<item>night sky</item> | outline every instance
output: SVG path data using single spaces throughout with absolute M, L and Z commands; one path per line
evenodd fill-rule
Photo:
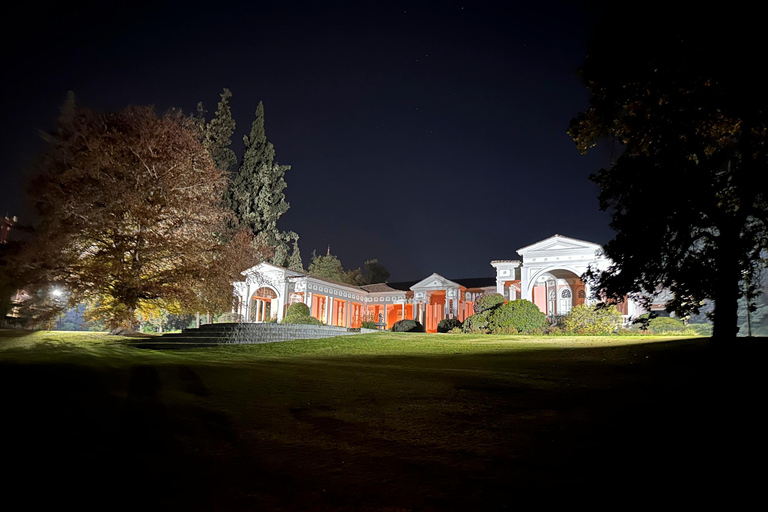
M 81 2 L 49 7 L 36 3 L 10 9 L 5 22 L 21 30 L 3 33 L 3 93 L 0 210 L 29 223 L 33 214 L 23 198 L 29 162 L 43 147 L 36 130 L 51 128 L 68 89 L 75 91 L 79 104 L 100 110 L 118 110 L 130 104 L 154 104 L 159 111 L 175 106 L 191 112 L 201 100 L 212 115 L 224 86 L 234 92 L 231 102 L 237 126 L 234 150 L 239 154 L 259 100 L 265 104 L 267 137 L 274 143 L 278 162 L 293 166 L 286 176 L 289 208 L 278 226 L 299 233 L 305 267 L 314 251 L 325 253 L 328 244 L 347 269 L 361 266 L 366 259 L 376 258 L 391 271 L 390 281 L 416 280 L 435 272 L 452 278 L 493 276 L 492 259 L 517 259 L 516 249 L 558 233 L 603 244 L 611 238 L 608 214 L 598 211 L 597 187 L 586 178 L 610 161 L 606 150 L 581 157 L 566 132 L 570 119 L 587 106 L 588 93 L 574 73 L 584 58 L 590 15 L 567 2 L 473 2 L 250 2 L 248 7 L 219 0 L 198 8 L 191 2 Z

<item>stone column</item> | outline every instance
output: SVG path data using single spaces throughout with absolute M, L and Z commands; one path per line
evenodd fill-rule
M 349 328 L 350 326 L 351 328 L 351 301 L 347 300 L 346 302 L 345 300 L 345 316 L 346 320 L 345 327 Z

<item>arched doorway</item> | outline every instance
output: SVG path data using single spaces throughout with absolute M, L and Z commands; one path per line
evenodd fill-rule
M 259 287 L 253 294 L 250 299 L 249 318 L 249 322 L 267 322 L 271 320 L 277 309 L 273 307 L 272 301 L 276 301 L 277 297 L 277 293 L 270 287 Z
M 574 290 L 583 290 L 583 284 L 580 277 L 573 271 L 566 269 L 548 269 L 537 274 L 529 286 L 531 300 L 543 312 L 554 321 L 570 312 L 574 305 Z M 575 304 L 583 303 L 584 299 L 580 295 Z

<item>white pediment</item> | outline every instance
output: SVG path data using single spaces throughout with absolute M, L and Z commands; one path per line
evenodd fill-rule
M 559 235 L 555 235 L 551 237 L 520 249 L 517 252 L 526 258 L 535 257 L 538 253 L 549 255 L 570 253 L 576 255 L 587 255 L 594 256 L 597 251 L 601 250 L 601 245 Z
M 413 290 L 433 290 L 453 288 L 457 288 L 462 286 L 434 272 L 432 275 L 424 279 L 413 285 L 410 289 Z

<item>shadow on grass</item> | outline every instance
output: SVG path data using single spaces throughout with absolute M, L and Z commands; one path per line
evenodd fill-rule
M 14 473 L 6 487 L 30 507 L 71 504 L 81 509 L 137 510 L 362 509 L 478 510 L 515 508 L 521 505 L 571 505 L 578 503 L 625 508 L 641 505 L 737 505 L 755 496 L 762 485 L 753 463 L 765 455 L 762 424 L 764 346 L 757 340 L 737 341 L 737 351 L 712 350 L 703 339 L 608 347 L 586 347 L 494 353 L 326 358 L 301 357 L 244 364 L 208 363 L 198 354 L 181 364 L 145 363 L 119 368 L 56 364 L 1 364 L 3 461 Z

